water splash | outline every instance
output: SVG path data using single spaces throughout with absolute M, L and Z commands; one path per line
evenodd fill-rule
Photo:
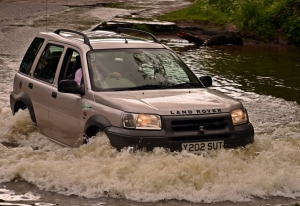
M 35 141 L 36 131 L 28 134 L 27 143 L 24 144 L 24 139 L 17 143 L 21 145 L 16 148 L 10 148 L 0 145 L 0 156 L 5 157 L 0 159 L 0 176 L 1 182 L 7 182 L 16 178 L 20 178 L 35 185 L 40 189 L 67 195 L 75 195 L 90 198 L 105 197 L 124 198 L 141 202 L 148 202 L 173 199 L 195 202 L 219 202 L 228 200 L 235 202 L 251 201 L 253 197 L 282 196 L 292 198 L 300 197 L 300 163 L 300 158 L 298 158 L 300 140 L 298 133 L 299 128 L 295 121 L 289 125 L 295 133 L 288 137 L 275 138 L 279 132 L 277 126 L 271 123 L 262 126 L 267 132 L 259 132 L 256 136 L 256 142 L 244 148 L 228 150 L 223 150 L 209 154 L 195 155 L 184 152 L 178 153 L 171 153 L 161 148 L 156 148 L 153 152 L 133 151 L 129 148 L 119 152 L 110 146 L 108 139 L 105 135 L 95 137 L 88 144 L 76 149 L 64 148 L 46 148 L 47 139 L 40 135 L 41 145 Z M 294 108 L 287 102 L 280 107 L 283 109 L 288 106 Z M 276 108 L 281 104 L 275 104 Z M 33 149 L 36 145 L 39 149 Z M 257 119 L 256 123 L 260 124 Z
M 153 152 L 134 151 L 130 148 L 118 152 L 110 145 L 109 141 L 105 135 L 99 135 L 94 138 L 86 145 L 74 149 L 61 147 L 51 142 L 32 125 L 27 111 L 20 111 L 13 117 L 6 101 L 3 106 L 0 111 L 0 183 L 10 182 L 16 179 L 21 179 L 36 186 L 40 189 L 68 196 L 73 195 L 90 198 L 106 197 L 123 198 L 140 202 L 152 202 L 175 199 L 198 203 L 213 203 L 226 201 L 239 202 L 252 201 L 254 197 L 267 198 L 275 196 L 294 198 L 300 197 L 300 160 L 299 155 L 300 149 L 300 109 L 297 103 L 262 94 L 258 94 L 252 89 L 252 84 L 249 79 L 249 87 L 242 87 L 242 83 L 227 75 L 225 79 L 221 73 L 213 71 L 214 62 L 199 66 L 200 70 L 194 68 L 198 75 L 206 75 L 210 74 L 215 77 L 215 89 L 223 92 L 241 101 L 246 107 L 255 129 L 255 143 L 242 148 L 220 151 L 198 155 L 189 154 L 185 152 L 171 153 L 161 148 L 155 148 Z M 183 58 L 190 64 L 195 64 L 198 60 L 191 52 L 183 53 Z M 208 51 L 204 56 L 205 59 L 213 59 Z

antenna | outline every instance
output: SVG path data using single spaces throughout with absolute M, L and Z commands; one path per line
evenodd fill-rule
M 47 19 L 48 11 L 47 13 L 48 7 L 48 0 L 46 0 L 46 32 L 48 29 L 47 30 L 47 25 L 48 17 Z
M 112 18 L 113 21 L 114 17 L 111 12 L 110 8 L 108 7 L 110 14 Z

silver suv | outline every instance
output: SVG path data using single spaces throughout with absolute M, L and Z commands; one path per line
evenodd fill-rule
M 151 33 L 132 29 L 119 28 L 116 32 L 102 31 L 96 31 L 85 33 L 64 29 L 59 29 L 53 32 L 42 32 L 38 34 L 29 47 L 21 63 L 19 70 L 15 76 L 13 90 L 10 96 L 11 109 L 14 115 L 19 109 L 28 109 L 32 121 L 38 128 L 40 132 L 59 144 L 72 147 L 78 147 L 99 132 L 104 132 L 110 140 L 111 145 L 119 150 L 125 147 L 133 147 L 139 149 L 151 150 L 155 147 L 163 147 L 175 151 L 186 150 L 193 153 L 242 146 L 254 142 L 254 130 L 248 118 L 247 111 L 240 102 L 221 93 L 208 88 L 213 84 L 210 76 L 197 77 L 179 57 L 170 48 L 160 43 Z M 132 36 L 132 32 L 148 35 L 151 40 Z

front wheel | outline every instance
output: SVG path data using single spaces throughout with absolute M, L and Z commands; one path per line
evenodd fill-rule
M 103 132 L 104 131 L 100 130 L 100 128 L 96 126 L 92 126 L 90 127 L 89 127 L 83 136 L 83 144 L 87 144 L 89 141 L 89 139 L 98 134 Z

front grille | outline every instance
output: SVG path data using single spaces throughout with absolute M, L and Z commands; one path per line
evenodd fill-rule
M 224 139 L 231 138 L 234 132 L 235 132 L 232 123 L 231 117 L 229 113 L 224 113 L 220 114 L 196 115 L 182 115 L 166 116 L 162 116 L 163 124 L 163 128 L 165 129 L 167 137 L 168 137 L 169 141 L 187 141 L 208 140 Z
M 176 132 L 185 131 L 198 131 L 201 129 L 208 131 L 211 130 L 221 130 L 225 128 L 228 124 L 225 118 L 221 118 L 217 119 L 206 119 L 200 120 L 202 119 L 194 120 L 189 120 L 173 121 L 171 122 L 171 126 L 172 130 Z

